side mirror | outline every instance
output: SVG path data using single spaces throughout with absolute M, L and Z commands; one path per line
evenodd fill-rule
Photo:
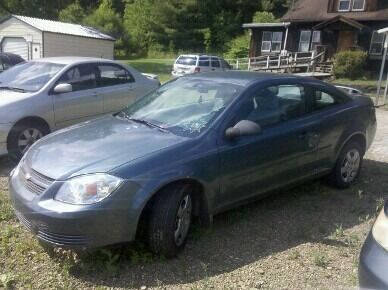
M 257 123 L 247 120 L 243 120 L 239 122 L 233 127 L 227 129 L 225 133 L 225 137 L 228 139 L 234 139 L 238 137 L 247 136 L 257 135 L 261 133 L 261 127 Z
M 71 84 L 66 83 L 62 83 L 60 84 L 59 84 L 53 89 L 54 93 L 60 94 L 64 93 L 68 93 L 73 91 L 72 86 Z

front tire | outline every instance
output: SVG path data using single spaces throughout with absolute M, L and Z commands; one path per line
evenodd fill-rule
M 361 146 L 356 142 L 350 142 L 344 146 L 337 160 L 335 167 L 329 176 L 329 182 L 333 185 L 341 189 L 348 188 L 351 184 L 355 182 L 359 175 L 361 170 L 364 154 Z
M 25 122 L 25 123 L 18 124 L 13 128 L 9 134 L 8 141 L 8 150 L 10 158 L 14 161 L 19 161 L 22 157 L 34 143 L 49 133 L 49 129 L 45 126 L 43 126 L 36 122 L 29 123 Z
M 149 247 L 155 254 L 159 254 L 169 258 L 175 257 L 184 247 L 186 243 L 189 230 L 192 220 L 193 207 L 192 188 L 190 185 L 181 184 L 168 187 L 158 193 L 153 202 L 153 206 L 148 226 L 147 237 Z

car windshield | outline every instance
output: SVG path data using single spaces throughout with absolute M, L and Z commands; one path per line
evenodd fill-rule
M 197 61 L 197 57 L 181 56 L 180 56 L 176 62 L 177 64 L 184 65 L 195 66 Z
M 243 87 L 229 83 L 225 83 L 220 81 L 211 81 L 189 78 L 181 78 L 164 85 L 154 92 L 142 98 L 130 106 L 122 112 L 127 119 L 131 119 L 135 121 L 144 121 L 181 136 L 194 137 L 198 135 L 209 127 L 213 120 L 223 112 L 228 104 L 242 91 Z
M 53 77 L 66 65 L 46 62 L 27 62 L 14 66 L 0 74 L 0 88 L 5 88 L 26 91 L 34 92 L 39 90 Z

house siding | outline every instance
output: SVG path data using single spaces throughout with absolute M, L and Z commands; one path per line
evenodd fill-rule
M 32 43 L 42 44 L 42 32 L 39 30 L 13 17 L 1 23 L 0 24 L 0 42 L 7 37 L 19 37 L 23 38 L 27 41 L 29 50 L 29 58 L 31 58 L 31 47 Z
M 45 57 L 66 56 L 75 56 L 96 57 L 109 59 L 113 59 L 114 51 L 114 41 L 89 38 L 70 35 L 60 34 L 45 32 L 44 35 L 44 45 L 43 52 Z

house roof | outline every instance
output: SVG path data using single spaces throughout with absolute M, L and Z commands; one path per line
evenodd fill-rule
M 324 21 L 313 27 L 314 30 L 319 30 L 325 27 L 334 23 L 341 22 L 346 24 L 354 28 L 361 30 L 365 28 L 365 25 L 361 24 L 361 23 L 350 18 L 345 17 L 341 15 L 339 15 L 328 20 Z
M 12 15 L 3 21 L 7 20 L 12 17 L 13 17 L 41 31 L 48 32 L 63 34 L 72 35 L 83 37 L 98 39 L 108 40 L 115 41 L 115 38 L 103 33 L 98 30 L 94 28 L 81 25 L 68 23 L 49 20 L 29 17 L 17 15 Z
M 290 25 L 292 23 L 288 22 L 282 22 L 278 23 L 251 23 L 243 24 L 243 28 L 253 28 L 270 27 L 286 27 Z
M 357 21 L 379 21 L 388 19 L 388 8 L 375 11 L 367 12 L 328 12 L 329 2 L 331 0 L 298 0 L 292 8 L 283 16 L 282 21 L 301 22 L 319 22 L 331 19 L 331 18 L 342 15 Z

